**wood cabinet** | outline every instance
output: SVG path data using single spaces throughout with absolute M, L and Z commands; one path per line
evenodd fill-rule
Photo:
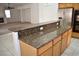
M 20 41 L 21 53 L 22 56 L 58 56 L 62 54 L 66 48 L 70 45 L 71 39 L 72 29 L 70 29 L 68 30 L 54 39 L 49 42 L 38 48 L 36 48 L 23 42 L 24 41 Z
M 30 45 L 27 44 L 21 41 L 20 40 L 21 53 L 22 56 L 38 56 L 36 55 L 40 56 L 38 55 L 44 55 L 44 56 L 48 55 L 52 55 L 52 47 L 51 49 L 52 45 L 52 41 L 39 48 L 35 48 Z
M 59 3 L 58 6 L 60 8 L 70 8 L 71 7 L 75 9 L 75 10 L 79 10 L 79 3 Z
M 66 32 L 62 34 L 61 43 L 61 55 L 63 53 L 67 46 L 67 32 Z
M 49 48 L 44 52 L 39 56 L 52 56 L 52 47 Z
M 52 41 L 48 43 L 41 47 L 37 49 L 38 51 L 38 55 L 40 55 L 44 52 L 51 47 L 52 47 Z
M 36 56 L 37 54 L 37 49 L 33 47 L 32 46 L 25 43 L 21 41 L 20 42 L 20 46 L 21 50 L 20 48 L 21 52 L 21 55 L 24 56 Z
M 61 41 L 57 42 L 53 47 L 53 56 L 59 56 L 60 54 L 61 45 Z
M 73 29 L 69 29 L 68 32 L 68 37 L 67 44 L 67 48 L 69 46 L 71 42 L 72 30 Z
M 59 3 L 58 6 L 60 8 L 64 8 L 73 7 L 73 3 Z
M 59 56 L 60 55 L 61 43 L 61 36 L 57 37 L 54 41 L 53 39 L 53 56 Z
M 79 10 L 79 3 L 75 3 L 74 5 L 73 3 L 73 7 L 75 10 Z

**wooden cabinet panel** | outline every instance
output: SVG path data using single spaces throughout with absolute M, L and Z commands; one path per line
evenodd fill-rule
M 53 45 L 57 43 L 57 42 L 61 40 L 61 36 L 59 36 L 53 40 Z
M 72 37 L 74 37 L 79 38 L 79 33 L 77 32 L 72 32 Z
M 61 51 L 62 54 L 66 48 L 67 44 L 66 39 L 62 39 Z
M 65 32 L 62 36 L 62 38 L 61 43 L 62 41 L 61 46 L 61 53 L 63 53 L 67 46 L 67 40 L 68 36 L 67 38 L 67 32 Z
M 59 3 L 58 6 L 60 8 L 67 8 L 71 7 L 75 9 L 75 10 L 79 10 L 79 3 Z
M 56 40 L 53 40 L 53 56 L 59 56 L 60 55 L 61 43 L 61 36 L 58 37 L 54 39 Z
M 71 41 L 72 29 L 71 29 L 67 31 L 53 40 L 54 41 L 49 41 L 51 42 L 47 43 L 39 48 L 35 48 L 30 45 L 27 44 L 21 41 L 20 40 L 21 53 L 22 56 L 35 56 L 37 55 L 40 56 L 38 55 L 43 56 L 53 56 L 51 55 L 56 56 L 62 55 L 60 54 L 64 52 L 64 51 L 69 45 Z
M 79 10 L 79 3 L 74 3 L 73 6 L 75 10 Z
M 22 56 L 36 56 L 37 54 L 37 49 L 21 41 L 20 41 L 21 53 Z
M 50 48 L 46 50 L 46 51 L 41 54 L 41 56 L 52 56 L 52 47 L 50 47 Z
M 68 37 L 67 44 L 67 48 L 69 46 L 71 42 L 72 30 L 71 28 L 68 32 Z
M 60 8 L 64 8 L 73 7 L 73 3 L 59 3 L 58 6 Z
M 62 38 L 64 39 L 67 38 L 67 30 L 66 32 L 62 34 Z
M 39 48 L 38 49 L 38 55 L 40 55 L 41 54 L 49 48 L 52 47 L 52 41 Z
M 61 41 L 57 42 L 53 47 L 53 56 L 59 56 L 60 54 L 61 45 Z

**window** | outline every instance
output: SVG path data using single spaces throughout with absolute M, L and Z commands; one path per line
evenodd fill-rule
M 11 17 L 10 10 L 5 10 L 5 14 L 6 18 L 10 18 Z

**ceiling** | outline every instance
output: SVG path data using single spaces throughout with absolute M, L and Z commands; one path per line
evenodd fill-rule
M 10 4 L 6 3 L 0 3 L 0 6 L 3 7 L 8 7 L 8 5 L 11 7 L 16 7 L 26 5 L 30 3 L 8 3 Z

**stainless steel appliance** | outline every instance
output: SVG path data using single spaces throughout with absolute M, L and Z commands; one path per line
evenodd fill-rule
M 68 25 L 73 26 L 73 18 L 74 14 L 73 16 L 74 9 L 72 8 L 63 8 L 58 10 L 58 15 L 61 22 L 62 23 L 65 25 L 60 24 L 63 26 Z

